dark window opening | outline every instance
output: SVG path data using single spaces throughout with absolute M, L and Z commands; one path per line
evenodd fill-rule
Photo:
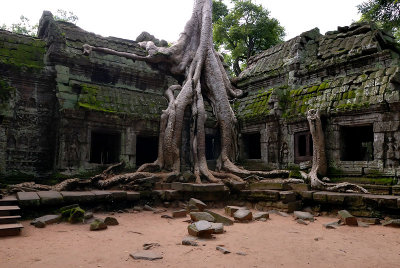
M 373 161 L 373 143 L 374 139 L 373 126 L 369 125 L 370 126 L 348 127 L 341 127 L 340 131 L 341 135 L 341 161 Z
M 220 141 L 219 136 L 210 135 L 206 135 L 205 141 L 206 149 L 206 160 L 216 160 L 218 157 L 220 153 Z
M 156 136 L 139 136 L 137 137 L 136 148 L 136 166 L 139 166 L 146 163 L 150 163 L 154 162 L 157 158 L 158 154 L 158 137 Z
M 311 133 L 308 131 L 304 132 L 295 133 L 294 137 L 295 149 L 295 163 L 298 163 L 306 161 L 312 160 L 313 152 L 313 146 Z
M 1 116 L 0 114 L 0 126 L 3 122 L 4 118 L 4 116 Z
M 242 136 L 244 148 L 244 157 L 247 159 L 261 159 L 261 143 L 260 141 L 261 137 L 260 133 L 254 133 L 252 134 L 243 134 Z
M 97 132 L 91 132 L 91 153 L 90 162 L 94 163 L 103 164 L 108 164 L 115 163 L 119 162 L 120 150 L 120 146 L 121 138 L 119 133 Z

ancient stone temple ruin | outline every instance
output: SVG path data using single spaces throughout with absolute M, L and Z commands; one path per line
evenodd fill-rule
M 124 161 L 128 170 L 156 159 L 157 153 L 160 113 L 168 104 L 163 95 L 168 86 L 179 83 L 162 64 L 151 64 L 94 51 L 89 57 L 81 52 L 84 43 L 141 55 L 145 53 L 136 42 L 113 37 L 103 37 L 87 32 L 71 23 L 55 21 L 50 12 L 44 12 L 40 22 L 37 39 L 0 30 L 0 173 L 2 177 L 25 176 L 40 178 L 57 174 L 78 174 L 91 170 L 96 170 L 104 165 Z M 330 176 L 367 176 L 396 179 L 400 168 L 399 156 L 400 137 L 399 122 L 400 96 L 399 47 L 391 37 L 370 24 L 354 24 L 323 35 L 317 29 L 311 30 L 251 58 L 247 68 L 233 83 L 248 94 L 231 102 L 239 122 L 240 153 L 237 160 L 250 169 L 309 168 L 312 157 L 312 141 L 306 117 L 308 109 L 319 109 L 322 114 Z M 209 115 L 206 127 L 206 155 L 211 165 L 219 153 L 219 134 L 212 115 L 212 109 L 207 107 Z M 188 149 L 182 149 L 183 166 L 190 161 Z M 189 136 L 188 129 L 183 135 Z

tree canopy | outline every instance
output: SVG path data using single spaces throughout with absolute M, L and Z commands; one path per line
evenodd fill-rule
M 363 15 L 361 20 L 370 21 L 376 21 L 381 28 L 394 34 L 398 42 L 400 42 L 400 0 L 369 0 L 357 6 L 359 11 Z
M 225 59 L 237 77 L 240 73 L 250 57 L 283 41 L 285 34 L 284 28 L 280 25 L 278 20 L 270 17 L 269 11 L 262 6 L 256 4 L 251 0 L 232 0 L 233 8 L 229 9 L 221 0 L 214 0 L 213 17 L 213 34 L 215 46 L 219 49 L 227 50 Z

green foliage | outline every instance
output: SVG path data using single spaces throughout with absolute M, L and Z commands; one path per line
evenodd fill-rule
M 362 15 L 361 21 L 373 21 L 377 23 L 381 28 L 394 34 L 398 42 L 400 42 L 400 0 L 369 0 L 357 6 L 359 11 Z
M 75 24 L 76 24 L 79 18 L 74 13 L 70 11 L 66 11 L 62 9 L 58 9 L 56 15 L 54 15 L 54 19 L 57 21 L 61 21 L 68 22 Z
M 7 24 L 1 24 L 0 29 L 10 31 L 14 33 L 28 35 L 33 36 L 37 36 L 38 24 L 32 25 L 31 24 L 29 19 L 23 15 L 20 16 L 20 21 L 16 23 L 11 24 L 11 26 L 5 25 Z M 61 21 L 70 22 L 75 24 L 78 20 L 78 18 L 73 12 L 60 9 L 58 9 L 56 15 L 54 15 L 54 19 L 57 21 Z
M 213 0 L 213 7 L 212 22 L 214 23 L 218 21 L 220 19 L 228 15 L 229 11 L 227 7 L 222 1 L 223 0 Z
M 15 89 L 7 83 L 7 82 L 0 79 L 0 103 L 7 101 L 11 96 Z
M 277 20 L 269 16 L 269 11 L 261 6 L 256 4 L 251 0 L 232 0 L 233 6 L 227 14 L 223 12 L 228 8 L 220 1 L 214 1 L 213 16 L 214 19 L 218 18 L 213 25 L 213 30 L 214 42 L 217 49 L 222 50 L 226 50 L 230 56 L 230 65 L 235 75 L 239 75 L 242 69 L 250 57 L 275 45 L 282 42 L 285 34 L 284 29 Z
M 20 16 L 20 21 L 16 23 L 11 24 L 11 26 L 8 26 L 4 24 L 0 27 L 1 29 L 10 31 L 14 33 L 28 35 L 32 36 L 36 36 L 36 33 L 38 28 L 38 24 L 36 24 L 32 26 L 29 19 L 23 15 Z

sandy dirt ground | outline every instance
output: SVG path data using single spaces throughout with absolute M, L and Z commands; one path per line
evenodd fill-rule
M 182 238 L 186 236 L 188 223 L 184 222 L 185 219 L 165 219 L 151 212 L 115 214 L 120 224 L 101 231 L 89 231 L 89 225 L 64 223 L 49 225 L 42 230 L 29 225 L 29 221 L 23 221 L 24 228 L 20 237 L 0 238 L 0 268 L 13 267 L 133 267 L 351 267 L 400 267 L 400 229 L 380 226 L 370 226 L 370 228 L 342 226 L 334 230 L 325 229 L 322 224 L 334 221 L 334 218 L 318 217 L 316 221 L 306 226 L 296 223 L 292 217 L 284 217 L 272 214 L 267 222 L 238 223 L 225 227 L 226 233 L 217 235 L 213 239 L 201 240 L 198 247 L 181 245 Z M 159 243 L 160 247 L 151 250 L 162 252 L 163 259 L 154 261 L 136 260 L 130 257 L 130 253 L 141 250 L 144 243 Z M 215 249 L 220 244 L 232 252 L 225 255 Z M 96 217 L 105 217 L 109 214 L 95 214 Z M 244 252 L 246 256 L 235 254 L 238 252 Z M 213 210 L 221 214 L 223 210 Z

